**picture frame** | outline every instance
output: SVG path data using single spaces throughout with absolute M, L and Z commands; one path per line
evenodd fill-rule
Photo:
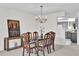
M 11 37 L 19 37 L 20 35 L 20 24 L 19 20 L 13 20 L 9 19 L 7 20 L 8 28 L 8 36 Z

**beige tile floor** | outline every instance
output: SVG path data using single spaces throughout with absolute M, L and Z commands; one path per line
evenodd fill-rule
M 65 45 L 67 46 L 61 45 L 55 45 L 55 53 L 52 49 L 52 53 L 48 54 L 46 50 L 45 51 L 45 56 L 79 56 L 79 46 L 77 45 Z M 0 51 L 0 56 L 22 56 L 22 48 L 18 48 L 20 49 L 17 49 L 9 51 Z M 31 53 L 31 56 L 35 56 L 37 55 L 33 53 L 32 55 Z M 39 55 L 42 56 L 42 52 L 39 52 Z M 25 55 L 26 56 L 28 56 L 27 52 Z

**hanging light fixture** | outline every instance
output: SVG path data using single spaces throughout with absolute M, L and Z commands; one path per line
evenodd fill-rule
M 40 22 L 41 23 L 45 23 L 47 20 L 47 16 L 43 17 L 43 13 L 42 12 L 43 6 L 42 5 L 40 6 L 41 10 L 41 15 L 37 17 L 36 16 L 36 20 Z
M 40 24 L 40 37 L 43 38 L 44 31 L 45 29 L 44 24 L 47 20 L 47 16 L 43 16 L 43 11 L 42 13 L 43 9 L 42 11 L 43 7 L 43 5 L 40 5 L 41 11 L 41 15 L 37 17 L 36 18 L 36 22 L 37 20 Z

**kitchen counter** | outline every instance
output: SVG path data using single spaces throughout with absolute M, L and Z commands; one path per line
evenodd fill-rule
M 71 39 L 72 43 L 77 43 L 77 32 L 66 31 L 65 34 L 65 38 L 67 39 Z

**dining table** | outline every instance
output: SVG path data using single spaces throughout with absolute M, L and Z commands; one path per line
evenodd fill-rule
M 38 50 L 40 42 L 43 42 L 44 40 L 44 38 L 39 38 L 35 40 L 32 40 L 28 43 L 31 44 L 35 43 L 36 52 L 37 56 L 39 56 L 38 51 L 39 53 L 39 48 Z

